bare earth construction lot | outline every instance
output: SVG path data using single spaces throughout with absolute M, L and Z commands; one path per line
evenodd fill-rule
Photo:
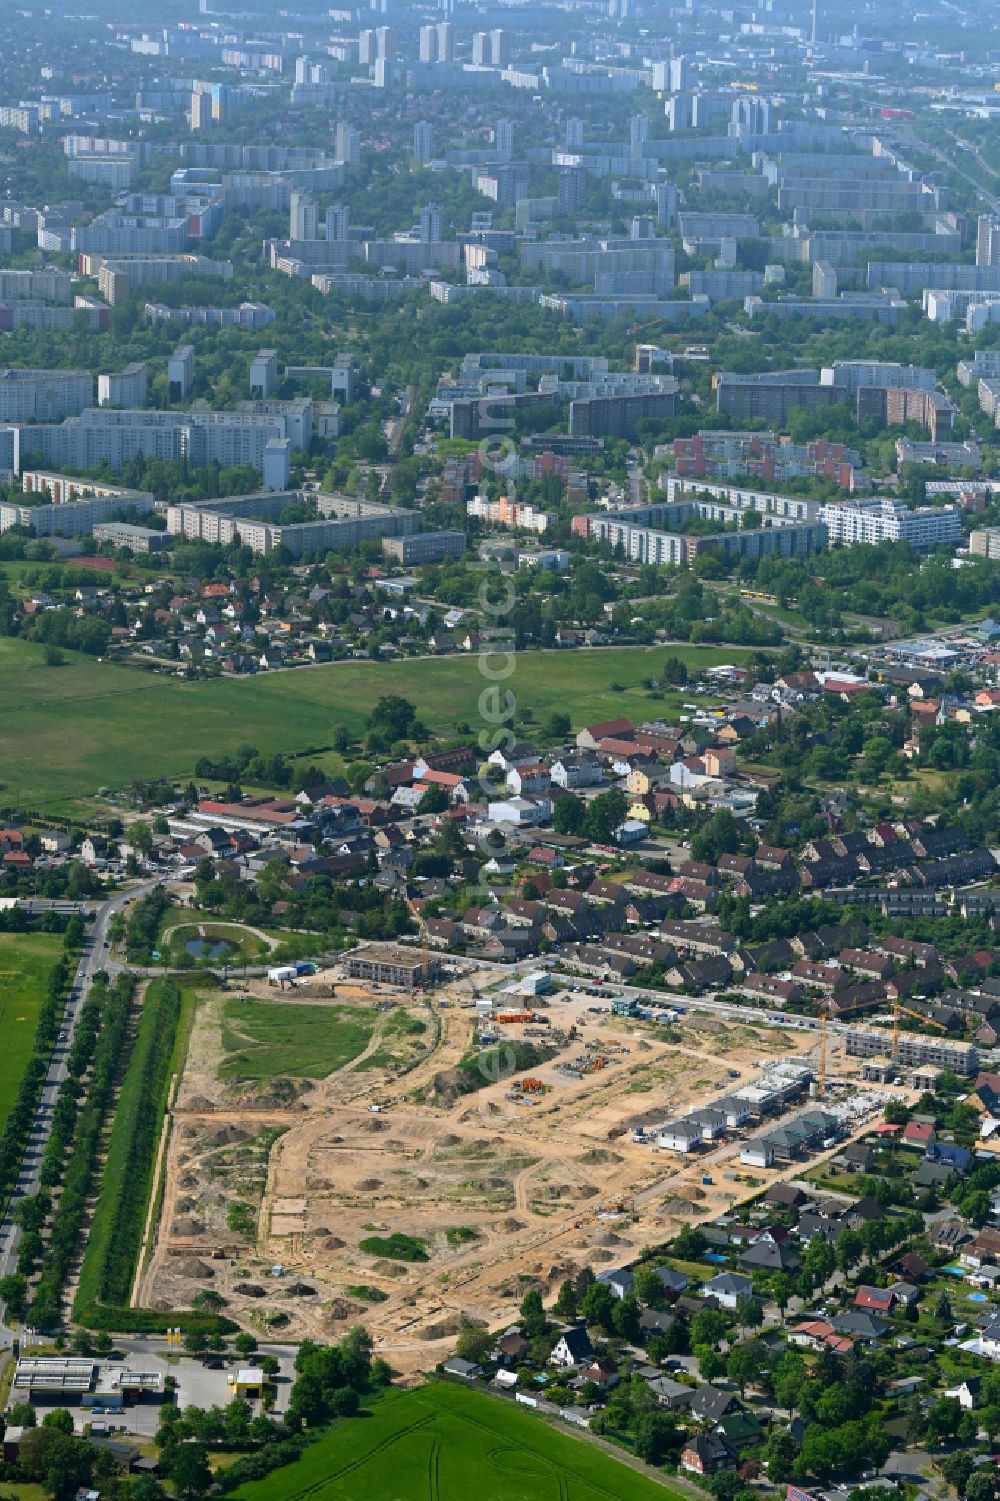
M 694 1015 L 671 1043 L 633 1022 L 592 1015 L 578 994 L 547 1003 L 553 1026 L 580 1033 L 531 1074 L 549 1088 L 532 1105 L 511 1103 L 509 1077 L 457 1098 L 433 1087 L 470 1049 L 475 1027 L 471 1004 L 476 988 L 496 983 L 492 971 L 464 977 L 433 993 L 448 999 L 447 1007 L 385 988 L 373 994 L 330 973 L 285 996 L 258 985 L 254 996 L 291 1020 L 303 1005 L 314 1006 L 339 1027 L 349 1018 L 352 1055 L 325 1078 L 233 1079 L 230 1052 L 245 1043 L 232 995 L 211 994 L 201 1001 L 176 1099 L 158 1236 L 139 1288 L 143 1304 L 178 1308 L 210 1288 L 227 1299 L 227 1311 L 250 1328 L 294 1336 L 331 1336 L 363 1318 L 381 1352 L 404 1372 L 426 1368 L 450 1350 L 461 1318 L 497 1323 L 514 1315 L 528 1279 L 551 1289 L 581 1265 L 618 1265 L 688 1221 L 711 1215 L 775 1175 L 740 1168 L 737 1143 L 727 1143 L 692 1165 L 633 1143 L 627 1130 L 636 1119 L 673 1116 L 750 1076 L 761 1060 L 788 1053 L 788 1035 Z M 609 1066 L 577 1079 L 559 1068 L 598 1038 L 608 1046 Z M 415 1238 L 419 1261 L 364 1252 L 358 1243 L 397 1234 Z

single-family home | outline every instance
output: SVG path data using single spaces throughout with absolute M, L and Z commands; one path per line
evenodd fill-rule
M 703 1296 L 713 1298 L 722 1307 L 732 1310 L 736 1309 L 738 1297 L 752 1295 L 753 1283 L 751 1278 L 737 1273 L 723 1272 L 711 1278 L 702 1285 L 701 1292 Z
M 726 1440 L 720 1433 L 699 1433 L 690 1439 L 681 1452 L 680 1463 L 683 1469 L 702 1475 L 712 1475 L 722 1470 L 732 1468 L 735 1463 L 735 1457 Z
M 562 1367 L 574 1367 L 582 1364 L 593 1356 L 593 1347 L 586 1329 L 578 1326 L 566 1329 L 555 1342 L 549 1357 L 550 1363 Z

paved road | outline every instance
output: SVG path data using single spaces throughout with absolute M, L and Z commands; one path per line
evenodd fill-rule
M 52 1113 L 61 1085 L 67 1077 L 67 1060 L 84 1002 L 97 973 L 103 969 L 113 976 L 121 972 L 121 964 L 111 959 L 106 945 L 108 929 L 111 919 L 130 902 L 145 895 L 161 883 L 157 878 L 113 894 L 96 908 L 94 920 L 87 933 L 46 1078 L 41 1091 L 16 1185 L 17 1196 L 30 1196 L 38 1192 L 42 1159 L 51 1131 Z M 0 1222 L 0 1277 L 15 1272 L 21 1232 L 10 1216 L 16 1197 Z M 5 1324 L 0 1322 L 0 1349 L 10 1344 L 13 1331 Z

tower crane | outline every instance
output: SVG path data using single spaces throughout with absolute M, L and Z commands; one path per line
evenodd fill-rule
M 906 1007 L 897 1001 L 893 1003 L 893 1021 L 892 1038 L 891 1061 L 896 1062 L 898 1051 L 899 1027 L 900 1015 L 904 1014 L 922 1023 L 929 1024 L 944 1032 L 948 1030 L 945 1024 L 934 1018 Z
M 421 937 L 422 963 L 422 970 L 424 987 L 428 987 L 430 976 L 430 951 L 426 923 L 412 899 L 407 895 L 404 900 L 408 911 L 418 927 Z

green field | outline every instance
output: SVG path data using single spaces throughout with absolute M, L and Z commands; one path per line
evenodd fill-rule
M 473 1390 L 438 1382 L 410 1392 L 391 1391 L 375 1404 L 372 1416 L 343 1423 L 307 1451 L 297 1463 L 235 1493 L 244 1501 L 350 1501 L 362 1496 L 368 1501 L 464 1501 L 475 1494 L 493 1501 L 658 1501 L 687 1494 L 631 1470 L 588 1442 L 564 1434 L 523 1410 L 494 1400 Z
M 479 695 L 496 686 L 515 694 L 520 729 L 526 708 L 540 725 L 552 710 L 569 712 L 575 729 L 594 721 L 623 716 L 648 718 L 675 713 L 684 694 L 650 695 L 643 683 L 657 676 L 668 653 L 700 667 L 745 660 L 747 653 L 736 648 L 666 647 L 520 654 L 513 674 L 498 685 L 482 674 L 477 657 L 390 663 L 355 661 L 244 678 L 184 682 L 69 653 L 62 668 L 45 667 L 42 647 L 14 638 L 0 638 L 0 699 L 5 709 L 0 736 L 0 792 L 7 802 L 54 811 L 72 811 L 101 787 L 121 787 L 136 779 L 161 776 L 187 780 L 199 756 L 229 753 L 250 742 L 263 753 L 294 752 L 328 744 L 338 724 L 357 735 L 379 695 L 400 694 L 410 698 L 433 733 L 451 734 L 464 722 L 476 733 L 497 728 L 483 721 Z
M 62 953 L 63 941 L 59 934 L 13 934 L 0 934 L 0 1033 L 4 1042 L 0 1064 L 0 1131 L 16 1098 L 25 1067 L 31 1058 L 40 1005 L 46 991 L 49 975 Z
M 373 1031 L 376 1017 L 372 1012 L 338 1005 L 285 1003 L 281 1001 L 242 1001 L 232 997 L 225 1003 L 223 1039 L 227 1055 L 219 1070 L 221 1078 L 236 1080 L 266 1080 L 278 1075 L 318 1079 L 325 1077 L 362 1053 Z

